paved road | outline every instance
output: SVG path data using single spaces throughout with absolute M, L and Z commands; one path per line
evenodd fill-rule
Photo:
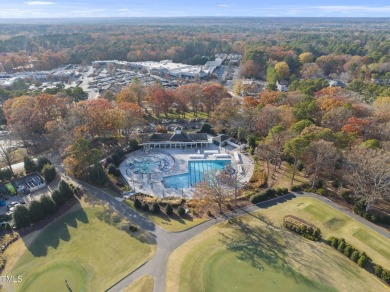
M 177 248 L 198 234 L 206 230 L 212 226 L 229 218 L 233 218 L 239 216 L 261 209 L 265 209 L 275 205 L 280 204 L 297 197 L 309 197 L 317 199 L 336 209 L 390 239 L 390 232 L 368 221 L 333 202 L 328 199 L 312 193 L 303 192 L 290 194 L 255 205 L 245 207 L 234 212 L 228 213 L 205 222 L 191 229 L 181 232 L 167 232 L 151 221 L 141 215 L 125 204 L 117 200 L 100 190 L 83 182 L 79 182 L 82 186 L 99 199 L 109 202 L 113 208 L 146 231 L 150 232 L 156 241 L 157 247 L 157 251 L 153 258 L 138 269 L 128 275 L 112 287 L 107 291 L 120 291 L 142 276 L 145 275 L 152 275 L 155 281 L 154 288 L 154 292 L 164 292 L 166 283 L 166 272 L 167 262 L 170 254 Z
M 97 198 L 108 203 L 118 212 L 122 214 L 141 228 L 150 233 L 155 240 L 157 245 L 157 250 L 152 259 L 134 271 L 110 288 L 107 291 L 120 291 L 142 276 L 145 275 L 152 275 L 155 281 L 154 288 L 154 292 L 164 292 L 166 283 L 166 269 L 169 256 L 174 250 L 192 238 L 216 224 L 225 220 L 250 213 L 260 209 L 265 209 L 275 205 L 280 204 L 297 197 L 308 197 L 317 199 L 361 223 L 371 229 L 390 239 L 390 232 L 385 229 L 374 224 L 351 212 L 346 208 L 326 198 L 313 193 L 303 192 L 292 193 L 255 205 L 251 205 L 241 209 L 223 215 L 207 221 L 188 230 L 180 232 L 168 232 L 161 228 L 153 222 L 141 215 L 124 203 L 117 200 L 103 191 L 84 182 L 79 181 L 77 182 Z M 66 179 L 63 166 L 52 157 L 52 162 L 55 162 L 59 174 Z

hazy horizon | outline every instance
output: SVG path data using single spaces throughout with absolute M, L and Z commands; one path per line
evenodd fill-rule
M 151 0 L 147 1 L 135 0 L 130 1 L 120 0 L 107 1 L 101 0 L 88 0 L 78 1 L 74 0 L 46 1 L 25 1 L 18 0 L 0 4 L 0 18 L 20 19 L 25 18 L 52 18 L 107 17 L 390 17 L 390 4 L 384 0 L 373 0 L 368 3 L 362 0 L 330 0 L 326 1 L 318 0 L 296 0 L 293 4 L 288 0 L 279 0 L 277 4 L 269 0 L 258 2 L 254 0 L 242 0 L 238 2 L 207 0 L 189 0 L 184 2 L 177 0 L 168 0 L 163 2 L 158 0 Z

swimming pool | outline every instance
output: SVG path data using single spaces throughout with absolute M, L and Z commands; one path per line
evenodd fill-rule
M 128 166 L 130 171 L 137 174 L 150 174 L 162 172 L 165 172 L 171 168 L 173 164 L 173 160 L 168 157 L 163 157 L 152 155 L 148 156 L 146 156 L 138 158 L 135 158 L 129 161 L 127 165 Z
M 226 165 L 231 165 L 231 160 L 198 160 L 194 161 L 188 161 L 188 172 L 183 174 L 168 176 L 163 178 L 163 183 L 166 188 L 176 188 L 176 189 L 192 187 L 203 180 L 203 173 L 212 169 L 222 170 Z

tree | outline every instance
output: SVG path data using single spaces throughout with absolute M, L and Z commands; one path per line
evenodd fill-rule
M 51 162 L 47 157 L 43 156 L 39 156 L 37 160 L 37 169 L 40 173 L 46 164 L 51 164 Z
M 25 173 L 28 174 L 35 172 L 37 170 L 37 166 L 33 159 L 29 156 L 24 156 L 24 165 Z
M 66 197 L 57 189 L 55 190 L 54 190 L 52 194 L 52 198 L 55 203 L 57 207 L 58 208 L 59 208 L 64 205 L 66 201 Z
M 180 217 L 184 216 L 186 212 L 184 208 L 181 206 L 179 206 L 177 210 L 177 212 Z
M 28 209 L 30 214 L 31 222 L 34 223 L 40 221 L 44 218 L 45 214 L 42 204 L 38 201 L 33 200 L 29 205 Z
M 310 52 L 306 52 L 299 55 L 299 60 L 301 64 L 304 64 L 313 62 L 314 58 L 314 55 Z
M 201 133 L 205 133 L 212 134 L 213 132 L 211 126 L 207 123 L 203 123 L 201 127 L 199 132 Z
M 55 179 L 56 175 L 56 170 L 54 166 L 50 164 L 46 164 L 42 170 L 42 174 L 47 184 L 49 184 Z
M 206 204 L 211 203 L 211 204 L 216 203 L 218 206 L 220 213 L 222 213 L 222 207 L 228 198 L 232 197 L 232 189 L 228 184 L 223 182 L 224 177 L 219 171 L 215 169 L 210 170 L 203 173 L 203 181 L 196 185 L 195 188 L 194 198 L 197 200 L 204 201 Z
M 167 204 L 166 210 L 165 211 L 167 215 L 169 215 L 173 214 L 173 208 L 171 204 Z
M 142 208 L 142 204 L 140 200 L 137 198 L 136 198 L 134 202 L 134 207 L 137 209 L 141 209 Z
M 332 173 L 335 167 L 336 162 L 338 158 L 337 148 L 334 146 L 332 142 L 328 142 L 321 139 L 320 140 L 311 142 L 310 144 L 306 149 L 303 155 L 303 161 L 305 165 L 305 169 L 311 177 L 312 183 L 313 188 L 316 181 L 321 177 L 320 176 Z
M 13 175 L 13 172 L 12 165 L 15 161 L 15 159 L 16 153 L 14 147 L 12 147 L 11 142 L 8 138 L 0 143 L 0 160 L 7 165 L 7 166 Z
M 213 83 L 205 83 L 207 84 L 203 85 L 201 98 L 202 96 L 202 102 L 204 106 L 205 104 L 207 114 L 208 114 L 212 111 L 214 111 L 215 107 L 219 104 L 222 99 L 231 97 L 226 88 L 219 84 Z
M 156 202 L 155 201 L 152 205 L 152 208 L 151 209 L 153 213 L 159 213 L 160 211 L 160 207 L 158 203 Z
M 291 183 L 291 185 L 293 185 L 295 176 L 296 173 L 299 160 L 301 159 L 309 143 L 307 139 L 299 137 L 295 137 L 285 143 L 284 149 L 285 153 L 293 157 L 294 161 L 293 169 L 293 173 Z
M 45 215 L 51 215 L 55 213 L 57 209 L 56 206 L 55 202 L 53 201 L 51 197 L 47 195 L 43 195 L 40 199 L 40 202 Z
M 362 134 L 367 126 L 368 124 L 368 120 L 355 117 L 352 117 L 347 120 L 346 124 L 342 127 L 342 131 L 349 134 Z
M 344 177 L 348 182 L 354 196 L 365 201 L 367 205 L 366 210 L 367 212 L 369 210 L 373 203 L 382 198 L 388 200 L 390 199 L 390 159 L 389 152 L 361 147 L 356 147 L 347 153 L 346 161 L 344 167 L 345 170 Z
M 288 78 L 290 74 L 290 69 L 287 63 L 285 62 L 279 62 L 275 64 L 275 69 L 277 74 L 279 78 L 279 79 L 283 80 Z
M 27 207 L 23 205 L 17 205 L 13 213 L 13 220 L 16 227 L 20 229 L 31 225 L 31 222 L 30 213 Z
M 74 193 L 67 182 L 63 180 L 61 180 L 59 184 L 59 191 L 68 199 L 72 198 L 74 197 Z

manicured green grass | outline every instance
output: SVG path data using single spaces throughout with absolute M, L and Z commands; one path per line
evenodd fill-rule
M 179 217 L 176 213 L 169 216 L 162 212 L 155 214 L 151 212 L 147 212 L 134 208 L 134 202 L 130 200 L 123 201 L 132 208 L 138 212 L 158 225 L 165 230 L 171 232 L 176 232 L 183 231 L 200 224 L 207 220 L 203 218 L 193 218 L 189 216 L 183 217 Z
M 73 291 L 103 291 L 139 266 L 152 256 L 155 250 L 154 240 L 148 234 L 141 231 L 134 233 L 128 231 L 129 222 L 110 209 L 99 206 L 94 207 L 84 204 L 76 206 L 68 213 L 48 226 L 37 235 L 31 235 L 19 240 L 6 251 L 6 257 L 13 259 L 5 272 L 14 275 L 23 275 L 23 282 L 19 284 L 14 284 L 13 290 L 21 291 L 68 291 L 65 284 L 65 278 Z M 36 238 L 28 238 L 32 236 Z
M 390 240 L 361 224 L 350 217 L 345 215 L 322 202 L 318 200 L 310 198 L 296 198 L 280 204 L 276 207 L 258 211 L 256 214 L 266 215 L 268 217 L 280 227 L 282 224 L 283 217 L 287 215 L 294 215 L 315 225 L 321 229 L 325 239 L 331 236 L 344 238 L 345 240 L 356 248 L 367 253 L 376 263 L 390 267 Z
M 138 279 L 130 285 L 121 291 L 122 292 L 153 292 L 154 281 L 153 277 L 149 275 L 146 275 Z
M 386 291 L 385 286 L 371 274 L 364 270 L 333 248 L 322 242 L 313 242 L 285 229 L 282 225 L 283 217 L 287 214 L 300 216 L 303 212 L 305 204 L 317 205 L 320 209 L 325 205 L 316 200 L 300 198 L 271 207 L 215 226 L 200 234 L 174 251 L 170 257 L 167 268 L 167 282 L 166 291 L 261 291 Z M 296 205 L 301 207 L 296 214 L 294 209 Z M 303 216 L 306 220 L 312 215 L 307 211 L 307 216 Z M 340 213 L 334 210 L 338 216 Z

